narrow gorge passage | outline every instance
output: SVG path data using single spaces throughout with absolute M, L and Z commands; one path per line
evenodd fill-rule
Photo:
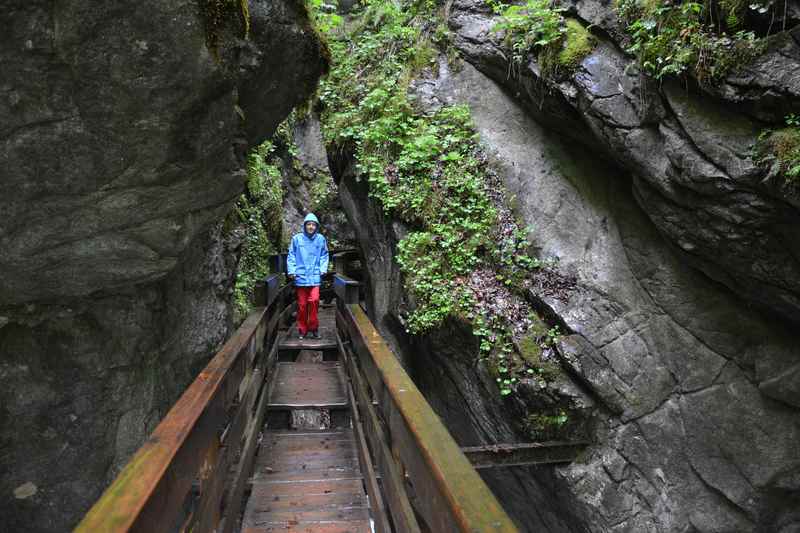
M 486 468 L 478 471 L 521 532 L 800 532 L 800 44 L 800 4 L 795 0 L 652 0 L 361 0 L 357 1 L 149 0 L 101 5 L 37 0 L 10 3 L 0 16 L 0 486 L 0 531 L 70 532 L 109 486 L 183 393 L 260 303 L 260 281 L 286 269 L 279 262 L 308 212 L 315 213 L 331 250 L 344 253 L 358 268 L 365 312 L 461 448 L 560 442 L 575 448 L 560 463 Z M 295 423 L 329 428 L 335 413 L 294 410 Z

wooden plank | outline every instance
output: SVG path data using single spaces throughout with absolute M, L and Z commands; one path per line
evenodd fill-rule
M 265 434 L 261 447 L 261 453 L 267 453 L 272 457 L 291 457 L 309 454 L 322 456 L 336 454 L 356 453 L 356 445 L 349 439 L 341 439 L 326 441 L 321 445 L 319 439 L 303 439 L 304 443 L 298 439 L 284 438 L 279 446 L 272 441 L 267 443 L 267 437 Z
M 293 524 L 286 527 L 275 528 L 271 527 L 249 527 L 243 528 L 242 533 L 276 533 L 280 532 L 291 533 L 371 533 L 369 523 L 364 521 L 349 522 L 339 521 L 326 523 L 316 524 Z
M 394 460 L 374 406 L 368 396 L 364 382 L 355 363 L 355 358 L 351 355 L 346 358 L 355 399 L 361 415 L 365 439 L 368 442 L 382 479 L 382 484 L 386 497 L 388 507 L 397 530 L 403 532 L 418 533 L 420 529 L 407 494 L 401 468 Z
M 327 403 L 323 402 L 314 402 L 310 403 L 300 402 L 284 402 L 280 401 L 268 405 L 268 411 L 280 411 L 303 410 L 319 409 L 336 410 L 346 410 L 348 406 L 347 402 L 341 401 L 331 402 Z
M 301 481 L 314 481 L 330 479 L 352 479 L 361 477 L 356 458 L 340 459 L 327 463 L 316 468 L 302 468 L 302 465 L 276 466 L 260 466 L 255 469 L 252 476 L 253 483 L 260 482 Z
M 365 479 L 365 484 L 371 504 L 374 528 L 377 533 L 391 533 L 387 513 L 367 445 L 362 425 L 363 422 L 353 390 L 352 385 L 347 383 L 348 397 L 352 412 L 352 419 L 355 432 L 360 466 Z M 337 340 L 341 357 L 345 359 L 345 363 L 349 368 L 349 357 L 340 338 L 337 333 Z
M 191 531 L 213 531 L 216 527 L 220 520 L 221 514 L 221 500 L 225 479 L 228 468 L 230 456 L 224 448 L 215 452 L 216 457 L 207 483 L 201 487 L 201 496 L 198 511 L 195 516 L 194 525 L 189 527 Z
M 258 462 L 257 469 L 271 469 L 274 471 L 281 471 L 323 469 L 337 468 L 343 465 L 355 465 L 358 458 L 357 451 L 353 450 L 319 451 L 313 451 L 299 452 L 295 454 L 276 454 L 273 456 L 269 456 L 266 460 Z
M 259 393 L 264 384 L 263 373 L 260 368 L 256 368 L 253 372 L 244 397 L 238 406 L 232 422 L 225 433 L 224 445 L 222 452 L 214 469 L 214 477 L 209 484 L 208 491 L 203 487 L 196 520 L 196 531 L 210 531 L 215 529 L 220 520 L 223 493 L 229 470 L 242 445 L 242 439 L 245 434 L 245 430 L 253 421 L 253 409 Z
M 75 529 L 80 533 L 103 531 L 145 531 L 149 533 L 171 530 L 178 518 L 183 503 L 208 449 L 214 442 L 224 424 L 230 402 L 238 397 L 240 380 L 245 376 L 246 359 L 243 355 L 265 314 L 265 308 L 257 308 L 245 321 L 178 400 L 153 433 L 128 463 Z
M 282 511 L 296 509 L 333 509 L 341 507 L 368 507 L 368 501 L 361 488 L 356 491 L 338 491 L 327 493 L 309 493 L 305 491 L 291 496 L 279 496 L 263 489 L 275 486 L 262 484 L 258 486 L 265 494 L 255 493 L 251 496 L 255 502 L 264 502 L 254 508 L 256 513 L 265 512 Z
M 303 409 L 319 407 L 334 408 L 347 407 L 347 401 L 341 380 L 337 368 L 338 363 L 288 363 L 278 363 L 274 392 L 269 404 L 270 408 L 290 408 Z
M 305 429 L 301 430 L 291 429 L 271 429 L 265 434 L 274 437 L 281 436 L 292 437 L 297 439 L 304 438 L 310 438 L 328 441 L 343 439 L 349 439 L 353 438 L 353 430 L 346 428 L 341 429 Z
M 245 443 L 242 449 L 241 458 L 235 474 L 233 483 L 230 489 L 225 507 L 226 516 L 223 522 L 222 533 L 230 533 L 237 524 L 240 510 L 248 478 L 253 466 L 259 431 L 274 382 L 274 377 L 277 358 L 277 348 L 278 344 L 276 339 L 265 362 L 265 372 L 267 379 L 267 385 L 261 388 L 261 394 L 258 400 L 256 411 L 246 431 Z
M 334 438 L 321 438 L 303 433 L 301 437 L 286 435 L 282 438 L 279 447 L 277 437 L 272 436 L 273 432 L 265 432 L 262 442 L 261 449 L 269 453 L 278 452 L 286 454 L 301 453 L 305 452 L 310 446 L 314 446 L 321 452 L 329 450 L 350 450 L 355 448 L 352 442 L 352 436 L 345 437 L 343 434 Z
M 345 304 L 350 304 L 357 303 L 359 299 L 359 282 L 348 277 L 341 273 L 337 273 L 334 277 L 334 289 L 338 299 Z
M 391 436 L 391 448 L 414 483 L 415 496 L 414 501 L 415 507 L 432 531 L 489 532 L 514 532 L 518 530 L 429 405 L 361 308 L 357 305 L 347 305 L 342 313 L 354 350 L 366 369 L 374 367 L 372 375 L 366 374 Z
M 333 447 L 321 448 L 314 442 L 308 442 L 305 448 L 298 449 L 295 441 L 291 450 L 285 450 L 282 443 L 272 444 L 268 447 L 262 446 L 256 463 L 256 472 L 268 468 L 275 470 L 284 468 L 291 469 L 301 468 L 306 469 L 335 466 L 339 463 L 352 464 L 356 458 L 357 451 L 352 441 L 348 447 L 340 445 Z
M 358 477 L 351 479 L 323 480 L 315 480 L 299 483 L 253 483 L 251 497 L 255 502 L 268 501 L 279 499 L 295 499 L 304 495 L 325 495 L 343 493 L 363 493 L 362 482 Z
M 330 508 L 313 508 L 285 509 L 266 512 L 254 512 L 249 519 L 248 526 L 261 527 L 284 527 L 300 525 L 308 525 L 340 521 L 353 522 L 362 521 L 366 523 L 369 521 L 369 511 L 366 502 L 350 506 L 334 506 Z
M 243 522 L 243 531 L 306 531 L 315 533 L 326 530 L 334 524 L 347 524 L 345 531 L 369 531 L 369 503 L 365 494 L 352 430 L 303 431 L 271 430 L 264 433 L 252 481 L 252 490 Z
M 305 338 L 301 340 L 292 334 L 288 333 L 281 339 L 280 350 L 310 350 L 314 351 L 329 350 L 335 349 L 337 347 L 334 339 L 332 339 L 330 334 L 326 335 L 322 331 L 319 339 Z

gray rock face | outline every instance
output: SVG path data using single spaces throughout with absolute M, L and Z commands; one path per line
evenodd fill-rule
M 583 463 L 558 470 L 583 508 L 575 513 L 587 517 L 586 526 L 594 531 L 681 531 L 692 525 L 700 531 L 743 531 L 786 527 L 797 520 L 795 508 L 800 486 L 791 487 L 786 500 L 772 496 L 786 474 L 800 469 L 800 450 L 791 443 L 800 432 L 799 390 L 777 398 L 795 407 L 774 402 L 761 392 L 766 367 L 777 368 L 776 375 L 798 368 L 797 337 L 791 330 L 764 319 L 725 290 L 681 263 L 634 202 L 627 185 L 614 169 L 591 157 L 574 157 L 573 145 L 549 133 L 531 120 L 494 85 L 468 66 L 453 82 L 455 97 L 468 102 L 483 140 L 490 149 L 511 194 L 516 195 L 523 221 L 536 227 L 530 237 L 542 256 L 559 258 L 559 268 L 577 276 L 580 287 L 565 301 L 542 297 L 574 333 L 564 339 L 563 359 L 615 415 L 609 417 L 607 431 Z M 610 474 L 620 460 L 625 465 L 616 479 Z M 605 494 L 602 505 L 595 504 L 596 489 Z
M 694 94 L 670 82 L 660 87 L 640 76 L 616 43 L 601 37 L 595 49 L 584 60 L 572 78 L 556 85 L 541 79 L 535 59 L 519 67 L 519 75 L 511 75 L 511 66 L 492 29 L 492 15 L 475 0 L 454 1 L 449 22 L 455 32 L 455 45 L 473 65 L 518 97 L 537 120 L 614 162 L 631 174 L 637 202 L 683 259 L 751 301 L 795 322 L 800 321 L 800 232 L 796 232 L 800 218 L 797 204 L 760 181 L 764 173 L 753 165 L 748 153 L 762 125 L 738 110 L 750 108 L 752 117 L 777 119 L 785 110 L 799 108 L 798 90 L 800 86 L 800 44 L 796 41 L 798 29 L 774 42 L 767 54 L 728 78 L 716 93 L 722 100 Z M 603 10 L 595 6 L 591 20 L 614 32 L 613 25 L 598 18 Z M 782 103 L 769 105 L 769 91 Z
M 442 60 L 436 77 L 416 81 L 416 97 L 425 105 L 468 103 L 483 143 L 509 194 L 516 198 L 516 211 L 524 223 L 535 227 L 529 237 L 539 256 L 557 259 L 560 271 L 577 279 L 577 287 L 563 298 L 534 294 L 530 295 L 562 319 L 569 330 L 560 345 L 561 363 L 598 402 L 598 421 L 593 429 L 596 441 L 579 461 L 564 467 L 513 469 L 488 473 L 484 476 L 525 531 L 668 532 L 793 531 L 800 526 L 798 473 L 800 469 L 800 395 L 798 337 L 791 327 L 764 317 L 762 312 L 687 264 L 634 197 L 630 178 L 606 157 L 588 151 L 531 119 L 531 110 L 469 64 L 454 74 Z M 398 235 L 380 218 L 364 218 L 366 195 L 356 202 L 358 184 L 344 180 L 340 187 L 346 211 L 354 217 L 369 269 L 369 292 L 376 321 L 387 332 L 425 394 L 461 444 L 517 439 L 508 413 L 469 356 L 468 344 L 455 341 L 457 330 L 450 326 L 428 339 L 405 340 L 394 318 L 402 301 L 398 273 L 387 258 Z M 730 150 L 734 129 L 707 145 L 708 152 Z M 682 121 L 699 129 L 712 126 L 686 108 Z
M 0 169 L 0 211 L 5 215 L 0 228 L 0 302 L 4 304 L 77 296 L 161 279 L 176 266 L 179 255 L 199 233 L 221 218 L 242 188 L 241 155 L 247 141 L 269 136 L 283 116 L 311 90 L 323 68 L 319 44 L 293 2 L 251 2 L 251 42 L 229 45 L 242 51 L 225 53 L 222 59 L 237 63 L 218 63 L 206 47 L 206 32 L 196 1 L 169 2 L 151 0 L 119 6 L 81 6 L 75 3 L 13 2 L 0 18 L 3 80 L 0 84 Z M 296 59 L 290 63 L 276 60 L 291 52 Z M 244 124 L 236 109 L 237 103 L 245 117 Z
M 230 296 L 239 243 L 217 225 L 242 189 L 246 146 L 267 137 L 294 106 L 310 94 L 325 66 L 323 47 L 311 30 L 302 3 L 250 1 L 250 38 L 243 39 L 243 20 L 233 11 L 217 29 L 218 56 L 207 48 L 207 31 L 197 1 L 95 3 L 38 1 L 8 3 L 0 15 L 0 226 L 0 448 L 0 527 L 15 531 L 69 531 L 230 332 Z
M 302 230 L 302 224 L 307 212 L 314 212 L 321 222 L 321 230 L 328 240 L 330 247 L 344 247 L 353 246 L 355 237 L 342 208 L 336 185 L 332 179 L 318 116 L 312 112 L 294 124 L 292 133 L 296 154 L 289 152 L 283 154 L 283 188 L 284 192 L 283 211 L 284 230 L 287 240 Z
M 180 258 L 178 267 L 163 281 L 122 292 L 1 310 L 10 322 L 0 329 L 0 439 L 3 444 L 0 515 L 9 531 L 68 531 L 98 497 L 102 488 L 111 481 L 231 331 L 230 302 L 237 258 L 238 241 L 223 235 L 219 224 L 195 240 Z M 34 496 L 23 499 L 9 497 L 13 490 L 29 481 L 39 488 Z

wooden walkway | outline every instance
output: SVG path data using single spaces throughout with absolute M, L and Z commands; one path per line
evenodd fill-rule
M 318 533 L 516 533 L 518 529 L 474 468 L 558 463 L 572 461 L 588 442 L 491 443 L 460 449 L 359 304 L 359 283 L 338 273 L 334 278 L 337 306 L 320 308 L 320 339 L 298 339 L 294 323 L 286 330 L 294 307 L 291 285 L 280 285 L 282 274 L 274 273 L 262 282 L 258 306 L 204 368 L 79 524 L 75 533 L 171 533 L 176 531 L 204 533 L 273 532 Z
M 322 429 L 264 427 L 251 481 L 252 490 L 246 506 L 242 524 L 242 533 L 290 532 L 305 533 L 370 533 L 370 507 L 359 462 L 356 440 L 348 418 L 345 427 Z M 316 363 L 300 362 L 278 362 L 277 372 L 267 408 L 272 411 L 322 409 L 348 409 L 348 404 L 343 369 L 339 361 L 321 361 Z M 302 350 L 325 350 L 337 347 L 334 309 L 320 308 L 320 339 L 297 339 L 294 328 L 279 341 L 279 351 L 292 353 Z

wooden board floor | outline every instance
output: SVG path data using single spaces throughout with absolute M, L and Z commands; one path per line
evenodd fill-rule
M 251 491 L 244 513 L 241 532 L 246 533 L 290 532 L 297 533 L 371 533 L 369 501 L 365 492 L 354 432 L 350 427 L 341 429 L 313 430 L 264 429 L 251 479 Z M 342 366 L 338 361 L 313 363 L 279 362 L 267 408 L 274 410 L 288 410 L 318 408 L 348 408 Z M 322 334 L 326 325 L 335 344 L 334 309 L 323 309 L 320 318 Z M 314 350 L 319 343 L 308 339 L 279 346 L 283 350 Z
M 298 339 L 298 332 L 296 323 L 293 323 L 289 329 L 282 337 L 279 344 L 279 350 L 332 350 L 338 347 L 336 339 L 335 306 L 321 306 L 318 313 L 319 327 L 319 339 L 312 339 L 307 337 L 302 340 Z
M 339 408 L 347 406 L 347 399 L 341 377 L 341 364 L 336 362 L 302 363 L 283 362 L 277 364 L 277 372 L 273 392 L 268 405 L 268 409 L 291 408 Z
M 282 531 L 312 533 L 369 533 L 369 504 L 363 487 L 353 430 L 346 429 L 329 431 L 265 431 L 252 479 L 252 491 L 243 520 L 243 532 L 250 533 L 277 532 Z

